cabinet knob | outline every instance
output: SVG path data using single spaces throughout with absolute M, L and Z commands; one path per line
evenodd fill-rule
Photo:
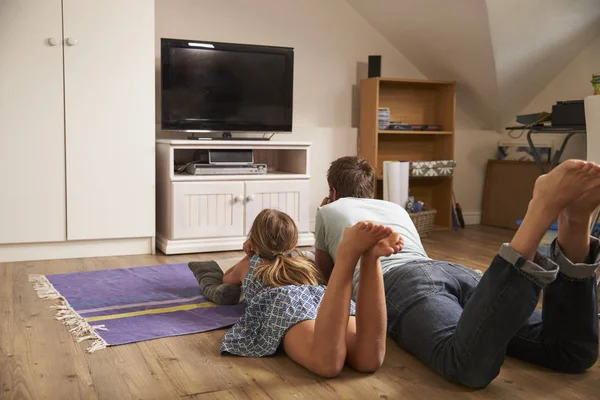
M 250 194 L 246 197 L 246 201 L 249 202 L 254 200 L 255 198 L 256 197 L 252 194 Z
M 57 39 L 52 37 L 47 39 L 47 43 L 51 46 L 56 46 L 61 42 Z
M 243 202 L 244 198 L 241 196 L 236 196 L 235 198 L 234 196 L 233 202 L 236 203 Z
M 78 40 L 77 40 L 73 38 L 67 38 L 66 41 L 67 45 L 70 46 L 74 46 L 78 44 Z

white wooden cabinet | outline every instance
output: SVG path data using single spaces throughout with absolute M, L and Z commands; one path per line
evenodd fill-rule
M 154 79 L 155 71 L 154 2 L 150 0 L 26 0 L 0 0 L 0 183 L 0 262 L 27 259 L 58 258 L 151 252 L 154 246 L 155 173 Z
M 310 144 L 294 142 L 215 141 L 167 140 L 157 140 L 157 247 L 166 254 L 240 250 L 258 213 L 265 208 L 274 208 L 285 212 L 293 218 L 299 229 L 299 246 L 311 246 L 315 240 L 309 229 L 309 159 Z M 174 173 L 175 166 L 189 162 L 197 149 L 251 149 L 254 153 L 255 162 L 267 163 L 269 172 L 265 175 L 220 175 L 198 176 Z

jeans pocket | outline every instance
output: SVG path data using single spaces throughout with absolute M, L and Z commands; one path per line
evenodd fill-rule
M 388 316 L 388 331 L 392 333 L 396 322 L 401 317 L 403 312 L 413 304 L 426 296 L 439 291 L 442 286 L 437 284 L 433 278 L 435 265 L 431 263 L 411 263 L 406 265 L 397 267 L 387 272 L 384 276 L 384 282 L 386 301 L 386 305 Z

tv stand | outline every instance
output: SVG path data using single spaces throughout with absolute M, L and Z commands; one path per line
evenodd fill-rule
M 274 208 L 285 212 L 292 217 L 299 231 L 299 246 L 313 246 L 314 237 L 310 230 L 309 214 L 310 184 L 310 143 L 279 141 L 246 141 L 240 138 L 235 140 L 218 140 L 198 141 L 158 139 L 156 148 L 157 166 L 156 184 L 157 188 L 157 248 L 166 254 L 175 254 L 241 250 L 255 218 L 263 208 Z M 255 164 L 267 164 L 267 173 L 254 175 L 193 175 L 175 172 L 175 166 L 193 162 L 197 150 L 233 149 L 252 150 Z

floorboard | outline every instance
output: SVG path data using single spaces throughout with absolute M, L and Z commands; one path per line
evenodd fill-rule
M 561 374 L 508 358 L 498 378 L 486 389 L 474 391 L 449 383 L 390 341 L 384 365 L 377 373 L 371 375 L 359 374 L 347 368 L 339 378 L 328 380 L 318 378 L 283 355 L 261 359 L 251 359 L 220 355 L 218 349 L 224 330 L 113 347 L 89 355 L 85 351 L 86 343 L 76 343 L 63 325 L 54 320 L 48 302 L 37 298 L 26 277 L 31 273 L 48 274 L 173 263 L 242 256 L 240 252 L 170 256 L 156 255 L 8 263 L 0 264 L 0 399 L 236 399 L 436 399 L 596 399 L 600 399 L 600 362 L 583 375 Z M 469 227 L 459 232 L 438 232 L 423 242 L 430 256 L 484 270 L 502 243 L 510 239 L 512 232 L 493 228 Z

